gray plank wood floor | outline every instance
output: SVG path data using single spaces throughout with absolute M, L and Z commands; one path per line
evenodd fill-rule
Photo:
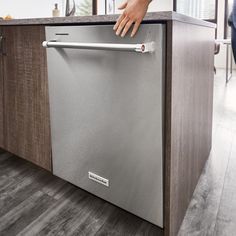
M 7 153 L 0 153 L 0 236 L 13 236 L 18 235 L 22 236 L 47 235 L 115 235 L 119 236 L 132 235 L 137 235 L 158 236 L 163 235 L 163 231 L 159 228 L 72 185 L 52 175 L 46 171 L 26 161 Z M 222 236 L 231 236 L 236 235 L 236 75 L 225 87 L 223 71 L 218 71 L 215 81 L 214 104 L 213 145 L 211 154 L 198 183 L 181 228 L 179 232 L 179 236 Z
M 200 178 L 179 233 L 179 236 L 232 236 L 236 235 L 236 78 L 235 74 L 227 85 L 225 83 L 225 71 L 218 71 L 215 77 L 214 96 L 213 138 L 213 141 L 211 154 Z
M 0 155 L 0 235 L 12 236 L 15 235 L 29 236 L 36 235 L 132 235 L 162 235 L 162 230 L 155 226 L 147 222 L 84 191 L 52 175 L 48 172 L 26 161 L 7 153 Z

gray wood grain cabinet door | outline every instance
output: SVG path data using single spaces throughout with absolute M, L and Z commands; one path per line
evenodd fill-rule
M 50 137 L 49 114 L 48 90 L 46 64 L 46 53 L 41 44 L 45 37 L 44 26 L 7 26 L 3 28 L 3 34 L 5 38 L 4 49 L 6 52 L 3 62 L 4 66 L 4 113 L 6 140 L 6 150 L 30 161 L 48 170 L 51 170 L 51 150 Z
M 2 60 L 2 52 L 0 52 L 0 148 L 4 148 L 4 141 L 3 137 L 4 139 L 3 128 L 3 69 L 2 65 L 3 67 Z M 0 35 L 2 41 L 2 28 L 0 28 Z M 1 41 L 0 43 L 0 48 L 1 46 Z

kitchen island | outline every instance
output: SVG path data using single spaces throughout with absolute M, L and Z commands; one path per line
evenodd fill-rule
M 211 150 L 213 96 L 214 58 L 214 46 L 215 24 L 191 18 L 172 12 L 160 12 L 156 13 L 148 13 L 142 24 L 158 24 L 163 28 L 163 38 L 161 62 L 162 70 L 162 76 L 156 78 L 162 81 L 163 90 L 162 97 L 162 130 L 160 130 L 162 138 L 162 154 L 163 202 L 163 229 L 165 235 L 176 235 L 180 226 L 200 175 Z M 46 40 L 45 27 L 52 26 L 94 26 L 113 25 L 118 16 L 89 16 L 87 17 L 70 17 L 35 19 L 24 19 L 4 21 L 0 21 L 1 43 L 1 49 L 0 106 L 0 147 L 32 162 L 50 171 L 52 170 L 51 152 L 52 150 L 51 141 L 48 78 L 47 58 L 46 51 L 42 46 L 42 42 Z M 151 184 L 155 186 L 155 179 L 153 179 Z

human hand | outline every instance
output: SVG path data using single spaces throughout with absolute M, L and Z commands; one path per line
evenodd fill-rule
M 121 37 L 124 37 L 134 22 L 134 24 L 133 29 L 131 33 L 131 37 L 133 37 L 136 33 L 147 11 L 149 4 L 152 0 L 126 0 L 118 9 L 122 10 L 124 9 L 123 13 L 121 14 L 113 28 L 116 32 L 116 35 L 120 35 L 121 33 Z

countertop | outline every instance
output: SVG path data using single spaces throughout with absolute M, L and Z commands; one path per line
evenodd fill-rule
M 119 15 L 97 15 L 95 16 L 83 16 L 65 17 L 61 17 L 39 18 L 18 19 L 6 20 L 1 20 L 0 25 L 9 25 L 7 26 L 16 25 L 81 25 L 104 24 L 113 24 L 117 19 Z M 190 17 L 175 12 L 167 11 L 157 12 L 147 13 L 145 17 L 143 22 L 148 23 L 160 22 L 173 21 L 177 21 L 194 24 L 200 25 L 208 27 L 215 27 L 217 26 L 213 23 Z

